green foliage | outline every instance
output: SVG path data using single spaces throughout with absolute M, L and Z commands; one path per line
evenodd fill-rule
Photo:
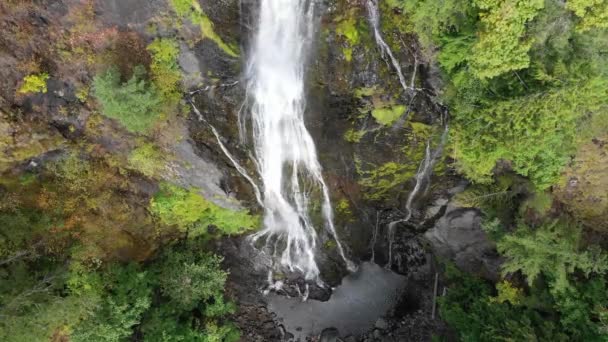
M 404 1 L 402 5 L 410 18 L 414 30 L 429 53 L 433 53 L 446 74 L 449 85 L 444 93 L 453 117 L 451 133 L 454 146 L 453 153 L 460 171 L 475 182 L 490 182 L 497 163 L 505 162 L 518 173 L 530 178 L 541 191 L 554 183 L 584 134 L 592 130 L 577 127 L 590 127 L 587 122 L 599 123 L 602 116 L 607 110 L 606 90 L 608 83 L 604 66 L 607 62 L 605 33 L 597 29 L 584 29 L 584 18 L 578 24 L 578 30 L 569 9 L 579 16 L 596 22 L 607 22 L 598 18 L 605 15 L 605 1 L 522 1 L 500 1 L 490 0 L 468 1 L 451 0 L 447 1 Z
M 364 131 L 358 131 L 354 129 L 351 128 L 345 132 L 344 137 L 345 140 L 351 143 L 358 143 L 362 139 L 366 132 Z
M 347 46 L 343 48 L 343 52 L 347 61 L 351 61 L 352 57 L 353 47 L 360 43 L 360 35 L 359 30 L 357 26 L 358 23 L 357 16 L 355 9 L 353 8 L 344 15 L 346 16 L 337 18 L 338 22 L 336 26 L 336 33 L 342 37 L 346 40 Z
M 188 190 L 166 183 L 162 183 L 160 192 L 151 200 L 150 209 L 159 219 L 163 223 L 167 225 L 176 225 L 180 230 L 185 231 L 193 237 L 205 234 L 209 225 L 216 225 L 224 234 L 239 234 L 246 230 L 257 226 L 257 218 L 250 215 L 245 211 L 233 211 L 222 208 L 207 200 L 203 197 L 194 189 Z
M 199 26 L 203 37 L 211 40 L 217 44 L 219 48 L 223 50 L 228 55 L 234 57 L 239 56 L 235 49 L 224 42 L 219 35 L 215 32 L 213 23 L 203 11 L 197 0 L 170 0 L 170 4 L 175 12 L 180 18 L 189 20 L 194 24 Z
M 496 285 L 498 294 L 494 296 L 495 291 L 486 282 L 456 270 L 454 266 L 446 265 L 446 280 L 449 286 L 446 296 L 439 298 L 439 307 L 441 316 L 452 327 L 456 329 L 461 340 L 466 341 L 604 341 L 608 336 L 600 321 L 608 303 L 605 280 L 599 277 L 593 278 L 588 282 L 576 284 L 565 291 L 557 291 L 553 288 L 548 291 L 542 287 L 532 287 L 527 291 L 514 287 L 512 283 L 503 281 Z
M 528 67 L 530 63 L 528 52 L 533 44 L 524 39 L 526 32 L 526 24 L 535 18 L 544 5 L 544 0 L 531 0 L 523 1 L 509 0 L 505 1 L 499 0 L 474 0 L 475 5 L 480 9 L 479 37 L 472 50 L 473 54 L 470 58 L 470 64 L 474 75 L 480 79 L 492 78 L 508 72 L 522 69 Z
M 521 210 L 532 210 L 536 213 L 541 215 L 545 215 L 551 208 L 553 203 L 553 197 L 549 192 L 545 191 L 539 191 L 541 192 L 536 192 L 528 199 L 521 205 Z
M 576 271 L 588 277 L 592 274 L 604 274 L 608 269 L 608 256 L 597 248 L 593 247 L 582 250 L 581 241 L 581 228 L 573 223 L 555 221 L 549 224 L 545 224 L 536 229 L 531 229 L 522 223 L 513 234 L 505 235 L 497 244 L 498 251 L 508 259 L 503 265 L 503 272 L 510 273 L 521 271 L 526 277 L 529 284 L 533 284 L 541 274 L 548 279 L 553 291 L 557 293 L 566 291 L 572 286 L 569 277 Z
M 409 16 L 413 29 L 420 39 L 423 46 L 428 49 L 433 45 L 441 41 L 441 37 L 452 36 L 456 32 L 472 32 L 474 29 L 477 12 L 471 1 L 467 0 L 424 1 L 417 0 L 413 1 L 391 0 L 394 2 L 400 2 Z
M 167 167 L 167 162 L 163 153 L 154 145 L 150 143 L 146 143 L 141 146 L 133 150 L 129 156 L 129 167 L 130 167 L 142 173 L 146 176 L 152 178 L 160 178 Z
M 587 113 L 597 111 L 606 105 L 605 97 L 608 81 L 600 78 L 596 78 L 583 83 L 578 83 L 551 91 L 505 101 L 496 101 L 490 107 L 473 111 L 462 111 L 456 119 L 455 127 L 453 131 L 454 153 L 461 171 L 474 181 L 481 182 L 490 182 L 495 164 L 501 160 L 512 160 L 512 168 L 521 175 L 530 177 L 537 187 L 542 190 L 556 182 L 560 172 L 575 149 L 575 138 L 577 123 Z
M 553 288 L 551 292 L 555 301 L 555 306 L 560 314 L 560 322 L 568 333 L 572 336 L 573 340 L 588 341 L 605 341 L 608 337 L 608 331 L 599 324 L 601 312 L 606 310 L 608 303 L 608 291 L 605 280 L 598 278 L 594 278 L 584 283 L 578 283 L 564 291 L 559 291 Z
M 608 1 L 604 0 L 568 0 L 565 7 L 574 12 L 580 19 L 578 26 L 579 31 L 586 31 L 595 28 L 608 28 Z
M 143 67 L 140 66 L 135 68 L 133 76 L 127 82 L 121 83 L 121 76 L 117 68 L 112 67 L 105 72 L 99 75 L 94 78 L 94 85 L 95 95 L 99 100 L 102 106 L 103 114 L 109 117 L 117 120 L 130 131 L 136 133 L 144 133 L 148 131 L 156 121 L 160 113 L 160 106 L 162 102 L 162 98 L 156 88 L 144 79 L 145 71 Z
M 140 323 L 142 314 L 150 307 L 152 298 L 151 280 L 148 274 L 140 270 L 138 266 L 133 264 L 126 266 L 113 266 L 103 274 L 105 291 L 101 304 L 93 315 L 76 326 L 70 337 L 70 341 L 123 341 L 132 335 L 132 328 Z
M 40 74 L 35 74 L 29 75 L 24 78 L 22 86 L 18 89 L 18 93 L 22 94 L 35 93 L 47 93 L 47 81 L 50 76 L 46 73 L 42 73 Z
M 178 65 L 179 47 L 176 41 L 166 38 L 159 38 L 149 45 L 148 48 L 152 55 L 152 61 L 151 65 L 152 79 L 158 91 L 163 97 L 165 103 L 175 105 L 181 97 L 179 83 L 181 80 L 181 73 Z
M 53 232 L 61 223 L 58 218 L 51 216 L 51 212 L 47 213 L 22 206 L 8 210 L 3 210 L 0 215 L 0 286 L 0 340 L 9 342 L 48 341 L 54 334 L 68 329 L 82 319 L 87 317 L 98 303 L 98 297 L 90 287 L 88 293 L 83 291 L 67 297 L 64 283 L 69 277 L 68 271 L 65 267 L 67 252 L 61 248 L 63 244 L 53 244 L 54 239 L 59 240 L 63 236 Z
M 514 286 L 509 281 L 503 281 L 495 285 L 498 293 L 497 297 L 491 298 L 491 302 L 503 303 L 507 302 L 513 305 L 517 305 L 521 303 L 521 299 L 523 295 L 522 290 Z
M 239 337 L 239 331 L 229 323 L 221 323 L 222 317 L 234 312 L 235 308 L 234 304 L 225 302 L 223 294 L 227 273 L 220 268 L 221 258 L 217 256 L 200 252 L 201 248 L 200 244 L 195 242 L 188 242 L 175 246 L 170 250 L 166 251 L 158 261 L 153 264 L 162 296 L 160 302 L 146 314 L 141 329 L 146 341 L 236 341 Z M 190 313 L 194 310 L 200 310 L 204 315 L 203 319 L 198 319 Z
M 457 271 L 451 265 L 447 275 L 447 280 L 451 285 L 448 289 L 446 296 L 439 298 L 439 307 L 441 316 L 451 327 L 455 328 L 461 341 L 527 341 L 548 340 L 548 337 L 552 337 L 559 341 L 565 341 L 564 337 L 554 333 L 555 328 L 550 321 L 545 322 L 539 314 L 525 307 L 513 306 L 507 302 L 499 302 L 494 300 L 492 288 L 481 280 Z
M 54 218 L 42 212 L 23 208 L 15 208 L 10 210 L 0 211 L 0 258 L 9 257 L 12 255 L 24 252 L 33 244 L 33 240 L 47 234 L 54 225 L 59 224 Z
M 406 109 L 405 105 L 395 105 L 395 106 L 380 108 L 376 108 L 372 110 L 372 115 L 376 120 L 379 124 L 383 125 L 388 126 L 395 122 L 399 117 L 405 113 Z
M 206 302 L 215 300 L 217 302 L 221 301 L 223 296 L 223 288 L 228 274 L 220 268 L 222 258 L 212 255 L 200 254 L 196 254 L 191 249 L 180 253 L 171 252 L 166 254 L 159 266 L 160 267 L 159 282 L 162 293 L 173 302 L 175 307 L 185 311 L 191 310 L 198 306 L 200 302 Z M 221 312 L 216 315 L 219 316 L 227 312 Z

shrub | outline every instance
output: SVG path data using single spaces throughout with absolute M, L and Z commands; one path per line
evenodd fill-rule
M 174 40 L 165 38 L 156 40 L 146 48 L 151 52 L 152 56 L 151 70 L 153 82 L 167 105 L 175 105 L 181 96 L 179 85 L 181 78 L 181 73 L 178 66 L 179 46 Z
M 50 76 L 46 73 L 42 73 L 40 74 L 33 74 L 25 77 L 23 81 L 24 81 L 23 85 L 18 89 L 18 93 L 22 94 L 35 93 L 47 93 L 47 81 Z
M 161 183 L 161 189 L 151 201 L 150 208 L 163 224 L 170 225 L 175 225 L 181 230 L 193 236 L 205 235 L 207 226 L 214 225 L 218 227 L 220 231 L 226 234 L 237 234 L 254 227 L 257 226 L 257 218 L 250 215 L 245 211 L 234 211 L 222 208 L 207 200 L 194 189 L 187 190 L 171 184 L 165 183 Z
M 130 167 L 140 172 L 146 176 L 152 178 L 160 177 L 166 169 L 166 161 L 162 152 L 157 147 L 150 143 L 146 143 L 132 151 L 128 160 Z
M 139 66 L 135 68 L 133 76 L 127 82 L 121 83 L 121 76 L 117 68 L 112 67 L 102 74 L 95 77 L 94 82 L 95 95 L 99 100 L 101 104 L 103 114 L 109 117 L 117 120 L 130 131 L 136 133 L 144 133 L 149 130 L 159 117 L 160 107 L 162 100 L 155 86 L 144 80 L 145 70 L 143 67 Z

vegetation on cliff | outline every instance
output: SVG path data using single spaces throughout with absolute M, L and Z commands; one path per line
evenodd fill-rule
M 182 100 L 183 91 L 180 49 L 206 38 L 233 62 L 238 58 L 238 47 L 220 36 L 198 0 L 167 0 L 148 22 L 117 28 L 98 18 L 94 0 L 71 5 L 11 0 L 0 3 L 2 77 L 6 79 L 0 90 L 0 341 L 236 341 L 239 334 L 229 319 L 237 308 L 223 292 L 229 273 L 222 266 L 222 258 L 212 252 L 215 238 L 241 234 L 259 225 L 259 218 L 245 210 L 231 210 L 216 205 L 215 199 L 175 178 L 178 172 L 173 149 L 188 134 Z M 608 229 L 608 0 L 389 0 L 381 2 L 383 34 L 394 52 L 424 59 L 439 66 L 443 83 L 440 99 L 450 111 L 450 135 L 447 149 L 456 169 L 472 184 L 454 199 L 456 204 L 484 212 L 484 228 L 504 260 L 500 281 L 494 284 L 445 265 L 446 295 L 440 298 L 440 314 L 462 341 L 602 341 L 608 339 L 607 239 Z M 386 145 L 387 158 L 368 161 L 362 153 L 354 158 L 361 198 L 389 206 L 403 193 L 418 169 L 426 148 L 442 128 L 414 121 L 413 105 L 400 103 L 401 88 L 390 89 L 383 82 L 352 90 L 357 126 L 351 125 L 342 136 L 351 144 L 376 144 L 376 138 L 399 125 L 399 146 Z M 330 20 L 343 54 L 336 56 L 350 68 L 361 62 L 357 51 L 371 51 L 371 35 L 362 5 L 350 7 Z M 339 220 L 351 222 L 360 208 L 349 198 L 341 198 L 335 205 Z M 423 48 L 410 52 L 401 36 L 417 37 Z M 216 82 L 209 70 L 200 80 Z M 390 74 L 365 75 L 370 79 L 396 76 Z M 429 86 L 417 77 L 415 87 Z M 420 74 L 433 70 L 420 66 Z
M 174 145 L 182 141 L 185 127 L 182 105 L 182 71 L 178 64 L 180 48 L 176 35 L 157 35 L 150 27 L 165 28 L 167 21 L 157 12 L 146 31 L 132 29 L 129 22 L 119 29 L 101 20 L 97 1 L 81 1 L 68 7 L 60 1 L 51 6 L 35 2 L 8 1 L 0 3 L 0 21 L 3 39 L 0 53 L 5 81 L 0 88 L 0 237 L 0 341 L 44 341 L 237 341 L 239 332 L 228 318 L 237 308 L 223 293 L 229 273 L 222 266 L 223 259 L 213 253 L 214 239 L 230 234 L 235 235 L 257 226 L 259 220 L 246 211 L 222 208 L 183 181 L 176 179 L 179 168 L 173 155 Z M 210 29 L 212 25 L 193 0 L 189 2 L 190 17 L 198 20 L 204 35 L 229 50 Z M 9 22 L 19 30 L 5 30 Z
M 441 301 L 441 316 L 455 329 L 462 340 L 473 341 L 517 340 L 599 341 L 608 338 L 607 320 L 606 273 L 608 266 L 604 244 L 606 231 L 598 220 L 604 210 L 603 196 L 593 191 L 599 186 L 605 194 L 605 168 L 598 164 L 608 133 L 605 123 L 608 116 L 608 94 L 606 10 L 607 1 L 458 1 L 390 1 L 390 8 L 406 19 L 406 31 L 415 33 L 423 46 L 426 57 L 441 67 L 446 86 L 442 96 L 451 113 L 450 149 L 456 168 L 475 184 L 455 199 L 461 205 L 480 208 L 484 212 L 486 233 L 496 242 L 499 253 L 504 257 L 503 280 L 494 285 L 450 269 L 447 274 L 450 285 L 446 296 Z M 601 238 L 591 238 L 599 230 Z M 583 191 L 590 197 L 585 203 Z

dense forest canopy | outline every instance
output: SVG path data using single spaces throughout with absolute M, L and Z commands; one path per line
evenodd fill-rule
M 485 227 L 497 244 L 498 250 L 505 258 L 502 281 L 493 290 L 484 283 L 455 272 L 451 275 L 454 286 L 442 300 L 441 309 L 445 319 L 456 329 L 462 340 L 477 341 L 513 340 L 562 340 L 597 341 L 607 339 L 606 254 L 593 233 L 606 234 L 605 225 L 596 223 L 586 214 L 593 209 L 574 206 L 569 213 L 554 204 L 552 196 L 562 196 L 568 180 L 580 174 L 582 168 L 601 168 L 607 152 L 601 147 L 608 136 L 608 32 L 608 1 L 469 1 L 449 0 L 445 1 L 391 1 L 389 6 L 403 10 L 407 26 L 418 35 L 429 58 L 436 60 L 444 74 L 445 88 L 442 96 L 452 115 L 451 152 L 458 169 L 475 184 L 459 196 L 463 204 L 481 208 L 485 214 Z M 605 193 L 607 184 L 605 179 L 593 183 Z M 590 157 L 586 150 L 595 144 L 598 157 Z M 605 199 L 582 205 L 606 207 Z M 525 193 L 526 200 L 516 199 L 516 192 Z M 516 184 L 523 181 L 525 190 Z

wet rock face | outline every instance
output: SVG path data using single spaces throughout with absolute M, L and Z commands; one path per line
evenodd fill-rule
M 498 281 L 500 274 L 500 268 L 501 260 L 496 250 L 495 244 L 491 241 L 481 227 L 481 214 L 476 209 L 459 208 L 449 205 L 444 216 L 437 221 L 434 227 L 425 234 L 425 238 L 429 241 L 435 254 L 439 256 L 453 261 L 461 269 L 469 273 L 478 275 L 487 279 L 494 281 Z
M 109 25 L 114 25 L 136 29 L 143 32 L 148 21 L 168 9 L 166 0 L 99 0 L 94 3 L 96 3 L 96 8 L 105 23 Z
M 371 243 L 378 212 L 380 216 L 377 248 L 381 254 L 388 249 L 386 225 L 393 219 L 402 217 L 408 195 L 414 185 L 413 177 L 424 155 L 424 147 L 429 139 L 435 139 L 440 126 L 439 113 L 429 97 L 422 93 L 414 95 L 404 91 L 395 72 L 378 52 L 367 17 L 367 12 L 363 1 L 332 1 L 327 3 L 319 23 L 317 45 L 311 56 L 307 120 L 307 126 L 315 141 L 325 177 L 330 187 L 336 212 L 338 233 L 345 241 L 355 259 L 369 260 L 371 256 Z M 393 46 L 393 50 L 408 80 L 414 73 L 416 41 L 391 29 L 383 33 L 388 36 L 396 36 L 395 41 L 402 41 L 409 47 Z M 410 235 L 398 244 L 396 256 L 402 260 L 400 268 L 406 270 L 406 259 L 416 259 L 417 249 L 405 240 L 415 237 Z M 423 61 L 419 60 L 416 75 L 416 84 L 426 86 L 429 75 Z M 389 123 L 381 123 L 377 116 L 378 110 L 397 110 L 397 116 Z M 423 207 L 427 196 L 421 195 L 413 205 Z M 387 13 L 383 13 L 387 21 L 392 20 Z

